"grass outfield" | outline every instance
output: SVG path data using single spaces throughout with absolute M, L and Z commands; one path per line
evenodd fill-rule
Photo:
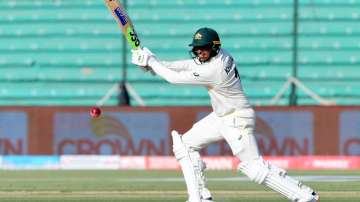
M 0 201 L 24 201 L 28 202 L 43 201 L 66 201 L 109 202 L 113 201 L 130 202 L 184 202 L 186 199 L 185 185 L 180 172 L 170 171 L 6 171 L 2 170 L 0 173 Z M 247 181 L 245 177 L 234 171 L 208 171 L 209 185 L 216 202 L 243 202 L 247 201 L 256 202 L 274 202 L 287 201 L 278 194 L 252 182 Z M 310 185 L 318 191 L 321 197 L 321 202 L 330 201 L 335 202 L 343 201 L 350 202 L 360 201 L 360 171 L 327 171 L 305 172 L 296 171 L 289 174 L 305 180 L 306 184 Z M 325 181 L 332 178 L 332 181 Z

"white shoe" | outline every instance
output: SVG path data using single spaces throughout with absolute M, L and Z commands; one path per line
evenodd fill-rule
M 317 196 L 314 196 L 314 199 L 317 201 L 315 202 L 320 202 L 320 198 L 319 195 L 315 195 Z
M 312 194 L 313 196 L 313 200 L 312 198 L 311 202 L 319 202 L 320 200 L 320 199 L 319 195 L 315 192 L 313 192 Z
M 201 202 L 216 202 L 212 200 L 212 197 L 209 197 L 211 198 L 201 199 Z M 186 202 L 191 202 L 187 200 Z

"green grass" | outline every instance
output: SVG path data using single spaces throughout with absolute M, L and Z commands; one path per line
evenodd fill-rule
M 113 201 L 130 202 L 142 202 L 146 201 L 153 202 L 184 202 L 186 199 L 186 189 L 180 171 L 67 171 L 6 171 L 2 170 L 0 173 L 0 201 L 24 201 L 28 202 L 43 201 L 64 201 L 109 202 Z M 242 202 L 246 201 L 263 202 L 279 202 L 288 201 L 278 194 L 252 182 L 246 181 L 228 180 L 234 177 L 243 176 L 235 171 L 212 171 L 207 173 L 209 180 L 209 187 L 212 192 L 216 202 Z M 321 201 L 337 202 L 341 201 L 350 202 L 360 201 L 360 181 L 353 181 L 351 182 L 305 182 L 320 193 Z M 321 171 L 311 172 L 298 171 L 288 173 L 293 176 L 314 175 L 321 175 L 336 176 L 334 175 L 360 176 L 360 171 Z

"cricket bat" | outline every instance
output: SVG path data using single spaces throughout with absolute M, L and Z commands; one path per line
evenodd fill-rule
M 137 35 L 132 22 L 121 3 L 117 0 L 104 0 L 105 3 L 109 10 L 110 11 L 117 22 L 123 33 L 128 43 L 132 49 L 142 48 L 140 46 L 140 41 Z
M 104 0 L 105 3 L 109 10 L 110 11 L 117 22 L 119 26 L 122 30 L 123 34 L 125 37 L 128 43 L 131 47 L 132 49 L 136 49 L 141 48 L 140 43 L 140 41 L 135 30 L 132 22 L 130 18 L 127 14 L 124 8 L 121 3 L 117 0 Z M 143 67 L 141 68 L 145 71 L 150 71 L 151 75 L 155 75 L 155 72 L 149 67 Z

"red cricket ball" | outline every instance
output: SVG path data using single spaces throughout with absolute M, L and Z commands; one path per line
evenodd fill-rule
M 101 114 L 101 109 L 98 107 L 92 107 L 90 111 L 90 113 L 91 117 L 95 118 L 100 116 Z

